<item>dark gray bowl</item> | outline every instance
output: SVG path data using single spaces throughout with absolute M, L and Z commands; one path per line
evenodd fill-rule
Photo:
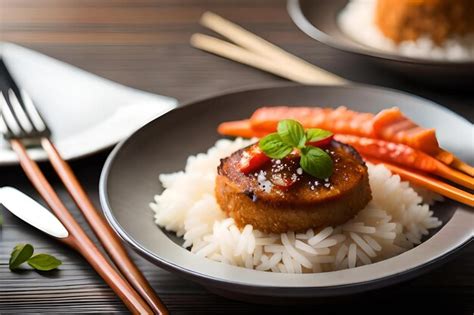
M 412 58 L 383 52 L 356 42 L 343 33 L 337 25 L 337 17 L 339 13 L 347 4 L 349 0 L 287 0 L 287 8 L 290 16 L 295 24 L 306 34 L 316 40 L 334 48 L 358 55 L 362 61 L 370 61 L 379 64 L 416 81 L 451 88 L 474 88 L 474 62 L 453 62 L 432 60 L 428 59 Z
M 231 93 L 196 102 L 169 112 L 146 125 L 116 147 L 110 155 L 103 169 L 100 184 L 101 205 L 108 220 L 116 232 L 135 250 L 144 257 L 159 266 L 200 283 L 216 293 L 238 299 L 275 303 L 281 301 L 280 297 L 293 299 L 348 294 L 385 286 L 413 277 L 444 261 L 446 257 L 467 243 L 472 235 L 473 215 L 468 208 L 453 202 L 439 203 L 433 210 L 444 223 L 443 227 L 433 232 L 428 240 L 415 248 L 391 259 L 350 270 L 315 274 L 282 274 L 256 271 L 228 265 L 198 257 L 180 246 L 182 241 L 159 228 L 153 221 L 153 214 L 148 205 L 154 195 L 163 191 L 158 179 L 158 174 L 173 172 L 183 169 L 187 156 L 206 151 L 219 137 L 215 127 L 222 121 L 246 118 L 257 108 L 263 105 L 295 105 L 335 106 L 344 105 L 359 111 L 376 112 L 384 108 L 397 105 L 407 114 L 422 125 L 438 127 L 441 143 L 467 160 L 474 158 L 470 141 L 471 126 L 467 121 L 442 107 L 424 99 L 391 90 L 357 85 L 340 87 L 291 85 Z M 457 137 L 451 137 L 452 130 L 456 130 Z

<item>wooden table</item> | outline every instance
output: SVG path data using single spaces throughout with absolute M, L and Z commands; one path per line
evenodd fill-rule
M 411 92 L 436 101 L 473 121 L 474 93 L 451 92 L 420 86 L 403 78 L 396 77 L 386 70 L 358 62 L 353 56 L 334 50 L 310 40 L 295 27 L 286 13 L 284 0 L 239 1 L 221 0 L 101 0 L 0 0 L 0 38 L 26 46 L 120 83 L 155 93 L 173 96 L 183 102 L 236 88 L 251 87 L 284 81 L 273 76 L 191 48 L 188 42 L 191 33 L 204 30 L 196 22 L 204 10 L 211 10 L 239 23 L 254 32 L 311 62 L 350 80 L 391 87 Z M 77 254 L 4 212 L 4 222 L 0 245 L 0 312 L 70 312 L 125 312 L 124 307 L 111 291 Z M 431 311 L 449 309 L 452 314 L 467 312 L 471 314 L 474 309 L 474 244 L 462 250 L 456 258 L 438 269 L 406 283 L 360 295 L 333 299 L 315 299 L 313 305 L 284 306 L 253 305 L 226 299 L 209 293 L 201 287 L 162 270 L 134 255 L 138 264 L 172 313 L 214 314 L 261 313 L 278 314 L 325 313 L 332 310 L 369 309 L 372 302 L 393 309 L 407 310 L 409 303 L 420 307 L 426 304 Z M 13 245 L 23 242 L 32 243 L 37 250 L 57 255 L 64 262 L 59 271 L 41 274 L 33 271 L 13 273 L 8 270 L 8 258 Z M 98 204 L 97 188 L 100 170 L 108 152 L 102 153 L 73 162 L 73 167 L 95 202 Z M 19 166 L 0 167 L 0 186 L 10 185 L 38 198 Z M 84 222 L 47 163 L 43 167 L 80 222 Z

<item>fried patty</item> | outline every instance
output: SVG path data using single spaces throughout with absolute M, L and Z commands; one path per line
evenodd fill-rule
M 350 219 L 368 204 L 372 197 L 369 184 L 367 167 L 359 155 L 352 147 L 333 140 L 326 150 L 333 159 L 334 166 L 333 173 L 330 178 L 323 180 L 315 178 L 299 169 L 299 159 L 294 157 L 278 160 L 272 160 L 259 170 L 250 174 L 243 174 L 239 169 L 239 163 L 246 148 L 236 151 L 230 156 L 221 160 L 216 181 L 215 193 L 218 204 L 236 223 L 240 228 L 250 223 L 255 229 L 269 233 L 281 233 L 289 231 L 301 232 L 311 228 L 320 228 L 341 224 Z M 278 184 L 282 178 L 289 179 L 295 182 L 291 187 L 282 189 Z

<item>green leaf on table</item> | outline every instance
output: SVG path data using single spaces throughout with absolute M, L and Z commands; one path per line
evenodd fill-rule
M 329 154 L 320 148 L 308 146 L 301 150 L 301 156 L 300 165 L 304 171 L 313 176 L 317 178 L 322 179 L 328 178 L 332 175 L 333 169 L 333 162 Z
M 14 247 L 14 248 L 11 254 L 9 262 L 9 267 L 12 271 L 13 270 L 17 269 L 20 265 L 27 261 L 28 261 L 33 254 L 34 250 L 32 245 L 28 244 L 19 244 Z
M 27 263 L 33 268 L 40 271 L 47 271 L 55 269 L 63 263 L 58 259 L 51 255 L 45 254 L 38 254 L 28 259 Z
M 305 146 L 306 140 L 305 132 L 303 126 L 297 121 L 290 119 L 286 119 L 279 122 L 277 128 L 278 134 L 284 143 L 293 147 L 301 148 Z
M 287 144 L 283 142 L 278 133 L 273 133 L 266 136 L 259 141 L 259 147 L 268 157 L 276 159 L 281 159 L 288 155 L 288 154 L 292 152 L 293 148 L 292 146 Z

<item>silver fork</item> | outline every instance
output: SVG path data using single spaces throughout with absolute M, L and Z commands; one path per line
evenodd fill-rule
M 80 241 L 69 245 L 79 250 L 93 266 L 97 264 L 92 260 L 99 259 L 104 265 L 108 264 L 105 259 L 65 207 L 35 162 L 29 158 L 24 143 L 39 143 L 47 153 L 50 161 L 72 197 L 103 246 L 115 264 L 130 283 L 126 282 L 119 274 L 112 276 L 116 269 L 96 270 L 125 302 L 129 306 L 136 310 L 146 311 L 151 310 L 145 302 L 149 304 L 154 313 L 167 314 L 166 308 L 157 296 L 147 281 L 128 255 L 122 244 L 105 219 L 97 210 L 87 195 L 70 167 L 61 157 L 50 138 L 51 132 L 31 99 L 23 89 L 21 93 L 22 103 L 13 90 L 8 89 L 8 100 L 1 92 L 0 103 L 0 131 L 10 143 L 13 150 L 18 154 L 20 163 L 29 179 L 73 237 Z M 89 251 L 91 246 L 97 250 Z M 114 281 L 120 282 L 118 286 Z
M 0 120 L 0 132 L 2 132 L 7 140 L 13 139 L 36 140 L 43 138 L 48 138 L 52 134 L 34 105 L 31 99 L 23 90 L 21 91 L 24 108 L 21 105 L 18 98 L 13 90 L 9 88 L 8 93 L 8 98 L 10 102 L 10 107 L 5 97 L 3 91 L 0 100 L 1 105 L 0 110 L 3 119 Z

